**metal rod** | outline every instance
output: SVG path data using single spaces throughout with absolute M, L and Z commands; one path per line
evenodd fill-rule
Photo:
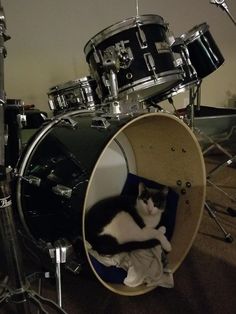
M 215 5 L 219 7 L 224 11 L 225 11 L 235 26 L 236 26 L 236 21 L 230 12 L 228 6 L 224 0 L 210 0 L 210 3 Z
M 4 108 L 5 102 L 4 81 L 4 43 L 5 23 L 4 12 L 0 1 L 0 165 L 5 166 L 5 130 L 4 125 L 5 127 L 4 118 Z
M 56 273 L 56 278 L 57 296 L 57 301 L 59 306 L 62 307 L 62 297 L 61 280 L 61 250 L 58 246 L 55 250 L 55 255 Z
M 139 17 L 139 0 L 136 0 L 136 17 Z

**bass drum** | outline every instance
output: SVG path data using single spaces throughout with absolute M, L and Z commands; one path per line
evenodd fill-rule
M 18 170 L 20 179 L 17 183 L 17 206 L 24 231 L 37 243 L 44 241 L 53 243 L 64 237 L 72 243 L 80 237 L 86 243 L 84 226 L 85 215 L 91 206 L 99 200 L 112 195 L 120 194 L 129 173 L 161 183 L 173 188 L 179 196 L 173 233 L 171 240 L 172 250 L 168 256 L 170 269 L 174 272 L 180 265 L 191 247 L 200 223 L 205 196 L 205 170 L 203 158 L 199 144 L 189 127 L 175 116 L 164 113 L 146 113 L 134 117 L 106 122 L 97 116 L 95 112 L 87 111 L 75 111 L 56 118 L 50 123 L 37 132 L 29 142 L 19 162 Z M 139 295 L 147 292 L 154 288 L 141 285 L 135 288 L 128 287 L 122 284 L 115 284 L 105 281 L 95 269 L 85 244 L 86 259 L 97 278 L 104 286 L 116 293 L 124 295 Z M 97 123 L 100 119 L 102 123 Z

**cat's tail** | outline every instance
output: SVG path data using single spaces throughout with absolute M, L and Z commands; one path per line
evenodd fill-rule
M 121 243 L 118 243 L 116 239 L 110 236 L 109 236 L 104 235 L 99 237 L 94 243 L 91 243 L 94 250 L 96 250 L 99 254 L 106 255 L 112 255 L 125 252 L 129 252 L 140 249 L 149 249 L 154 247 L 158 245 L 160 245 L 160 241 L 156 239 L 151 239 L 144 241 L 132 241 L 120 244 Z

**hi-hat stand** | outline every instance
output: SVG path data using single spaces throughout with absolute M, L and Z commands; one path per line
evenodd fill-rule
M 0 283 L 0 287 L 2 290 L 0 296 L 0 308 L 9 303 L 13 305 L 17 314 L 31 314 L 31 305 L 35 306 L 39 311 L 38 312 L 48 314 L 49 312 L 44 308 L 43 303 L 48 307 L 59 313 L 67 313 L 51 300 L 44 298 L 34 291 L 30 289 L 30 285 L 25 276 L 23 269 L 23 265 L 19 242 L 18 239 L 14 219 L 12 203 L 12 193 L 11 189 L 12 177 L 12 173 L 11 168 L 7 168 L 5 162 L 5 121 L 4 117 L 5 103 L 4 80 L 4 59 L 6 55 L 6 51 L 3 43 L 10 37 L 5 34 L 6 27 L 4 11 L 0 0 L 0 233 L 3 244 L 2 246 L 4 257 L 6 258 L 7 274 L 7 281 Z

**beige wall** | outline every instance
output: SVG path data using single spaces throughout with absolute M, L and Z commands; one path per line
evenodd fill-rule
M 112 24 L 136 14 L 135 0 L 102 0 L 98 1 L 89 0 L 3 0 L 2 4 L 4 8 L 7 21 L 8 34 L 12 37 L 6 44 L 8 54 L 5 60 L 5 88 L 8 98 L 20 98 L 27 104 L 35 103 L 37 107 L 48 111 L 47 98 L 47 92 L 53 85 L 85 76 L 89 74 L 83 51 L 84 46 L 89 39 L 98 32 Z M 139 0 L 139 6 L 140 14 L 159 14 L 170 24 L 171 29 L 177 37 L 194 26 L 206 21 L 210 26 L 210 31 L 225 58 L 225 64 L 202 81 L 202 103 L 211 106 L 227 106 L 229 98 L 236 94 L 235 78 L 236 74 L 236 28 L 225 12 L 206 0 L 164 0 L 160 1 L 154 0 Z M 226 1 L 232 15 L 236 18 L 236 4 L 235 0 Z M 182 107 L 186 101 L 187 94 L 176 97 L 177 106 Z

